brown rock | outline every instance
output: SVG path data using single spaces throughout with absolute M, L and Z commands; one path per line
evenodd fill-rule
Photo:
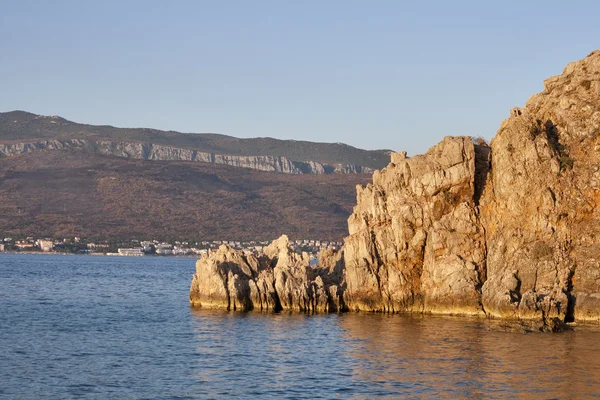
M 288 237 L 284 235 L 266 247 L 260 256 L 246 255 L 223 244 L 217 251 L 202 257 L 196 264 L 196 272 L 193 277 L 190 292 L 190 301 L 193 306 L 207 308 L 247 311 L 256 309 L 262 311 L 279 311 L 284 310 L 308 312 L 329 312 L 341 309 L 338 297 L 334 297 L 332 293 L 337 294 L 339 279 L 330 275 L 337 271 L 330 272 L 311 268 L 308 253 L 296 254 L 289 247 Z
M 564 321 L 600 320 L 600 106 L 600 50 L 581 61 L 569 64 L 562 75 L 546 80 L 544 92 L 531 97 L 524 108 L 513 108 L 489 148 L 481 143 L 473 144 L 469 138 L 446 138 L 422 156 L 407 158 L 405 153 L 395 153 L 388 167 L 374 174 L 373 183 L 357 189 L 357 205 L 348 221 L 350 234 L 344 245 L 347 289 L 344 296 L 350 309 L 393 312 L 406 311 L 477 314 L 483 312 L 492 317 L 527 320 L 544 330 L 556 330 Z
M 598 206 L 598 155 L 600 135 L 600 52 L 595 52 L 585 59 L 568 65 L 562 75 L 545 80 L 545 91 L 531 97 L 520 113 L 504 121 L 497 135 L 492 142 L 493 166 L 490 183 L 482 202 L 482 214 L 487 234 L 488 259 L 487 270 L 488 280 L 483 287 L 483 304 L 489 315 L 507 317 L 576 320 L 598 319 L 600 315 L 600 286 L 597 281 L 600 257 L 599 236 L 600 230 Z
M 373 184 L 357 188 L 357 205 L 348 223 L 350 235 L 344 242 L 347 287 L 345 298 L 349 309 L 392 312 L 407 311 L 481 314 L 479 288 L 485 264 L 485 251 L 483 231 L 479 223 L 475 201 L 476 185 L 475 173 L 476 153 L 488 153 L 480 146 L 476 146 L 469 137 L 446 138 L 424 155 L 406 159 L 405 154 L 392 155 L 393 163 L 383 170 L 374 174 Z

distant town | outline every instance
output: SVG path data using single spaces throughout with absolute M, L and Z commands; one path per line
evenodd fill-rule
M 271 241 L 243 241 L 227 240 L 200 241 L 196 242 L 180 241 L 167 242 L 152 240 L 107 241 L 95 242 L 78 237 L 58 239 L 28 237 L 24 239 L 14 239 L 10 237 L 0 238 L 0 252 L 54 253 L 73 254 L 108 255 L 129 256 L 200 256 L 218 248 L 224 244 L 234 249 L 242 251 L 247 254 L 256 254 L 261 252 L 265 246 L 269 245 Z M 313 240 L 293 240 L 289 243 L 295 252 L 307 252 L 313 255 L 324 249 L 338 250 L 343 242 Z

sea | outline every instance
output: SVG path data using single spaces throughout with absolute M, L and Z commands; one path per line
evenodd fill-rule
M 225 312 L 190 308 L 188 297 L 195 260 L 191 258 L 153 257 L 120 257 L 0 254 L 0 399 L 341 399 L 424 398 L 479 399 L 483 398 L 570 399 L 600 396 L 600 328 L 596 325 L 577 325 L 573 331 L 555 334 L 502 331 L 485 319 L 472 318 L 358 313 L 319 315 L 293 313 Z

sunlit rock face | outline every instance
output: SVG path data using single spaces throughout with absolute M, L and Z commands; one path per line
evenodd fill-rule
M 562 75 L 545 80 L 545 91 L 531 97 L 524 108 L 513 108 L 489 147 L 471 142 L 470 138 L 446 138 L 423 155 L 407 159 L 404 153 L 395 153 L 388 167 L 374 174 L 373 183 L 357 189 L 357 205 L 349 221 L 349 235 L 344 247 L 347 288 L 345 297 L 348 308 L 357 310 L 484 314 L 493 317 L 539 321 L 541 327 L 553 329 L 557 323 L 600 319 L 600 139 L 600 54 L 598 50 L 583 60 L 568 65 Z
M 407 311 L 482 314 L 479 288 L 483 282 L 485 267 L 485 246 L 483 229 L 480 223 L 476 205 L 475 163 L 479 153 L 487 160 L 489 149 L 475 145 L 469 137 L 448 137 L 423 155 L 407 159 L 403 153 L 394 154 L 388 167 L 374 174 L 373 183 L 357 189 L 357 205 L 348 222 L 350 235 L 345 240 L 344 248 L 347 288 L 344 298 L 350 309 L 388 312 Z
M 553 319 L 597 320 L 600 316 L 600 171 L 600 52 L 596 51 L 583 60 L 568 65 L 561 75 L 547 79 L 544 83 L 544 91 L 531 97 L 523 109 L 512 109 L 510 118 L 503 122 L 497 135 L 491 142 L 493 167 L 481 208 L 482 215 L 487 235 L 488 260 L 487 281 L 483 287 L 483 305 L 490 316 Z
M 266 247 L 261 255 L 244 254 L 225 245 L 198 260 L 190 289 L 190 301 L 193 306 L 207 308 L 247 311 L 251 310 L 270 311 L 279 311 L 283 310 L 309 312 L 329 312 L 342 311 L 344 307 L 339 293 L 340 267 L 337 262 L 340 257 L 335 254 L 324 252 L 321 258 L 323 267 L 311 267 L 308 253 L 297 254 L 290 249 L 288 238 L 284 235 Z

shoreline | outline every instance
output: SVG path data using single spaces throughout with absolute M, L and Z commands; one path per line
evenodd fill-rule
M 38 252 L 16 251 L 4 251 L 0 253 L 0 254 L 23 255 L 50 255 L 73 256 L 92 256 L 113 257 L 136 258 L 151 257 L 174 258 L 200 258 L 200 255 L 196 256 L 197 255 L 143 255 L 139 256 L 121 255 L 117 253 L 97 253 L 81 254 L 71 253 L 49 252 Z
M 380 311 L 354 310 L 349 310 L 341 312 L 321 312 L 290 310 L 287 309 L 278 311 L 254 309 L 250 310 L 229 310 L 224 308 L 196 306 L 190 303 L 189 308 L 192 313 L 197 314 L 205 313 L 208 314 L 245 314 L 278 315 L 335 316 L 341 317 L 355 315 L 364 315 L 384 317 L 384 318 L 398 316 L 398 317 L 418 319 L 425 318 L 454 319 L 474 322 L 477 321 L 485 321 L 501 332 L 544 333 L 546 332 L 536 329 L 531 329 L 535 320 L 514 318 L 502 318 L 490 315 L 482 314 L 464 314 L 459 312 L 451 313 L 407 311 L 384 312 Z M 594 320 L 581 320 L 572 322 L 565 323 L 566 329 L 560 332 L 574 331 L 578 328 L 591 328 L 600 332 L 600 321 Z

